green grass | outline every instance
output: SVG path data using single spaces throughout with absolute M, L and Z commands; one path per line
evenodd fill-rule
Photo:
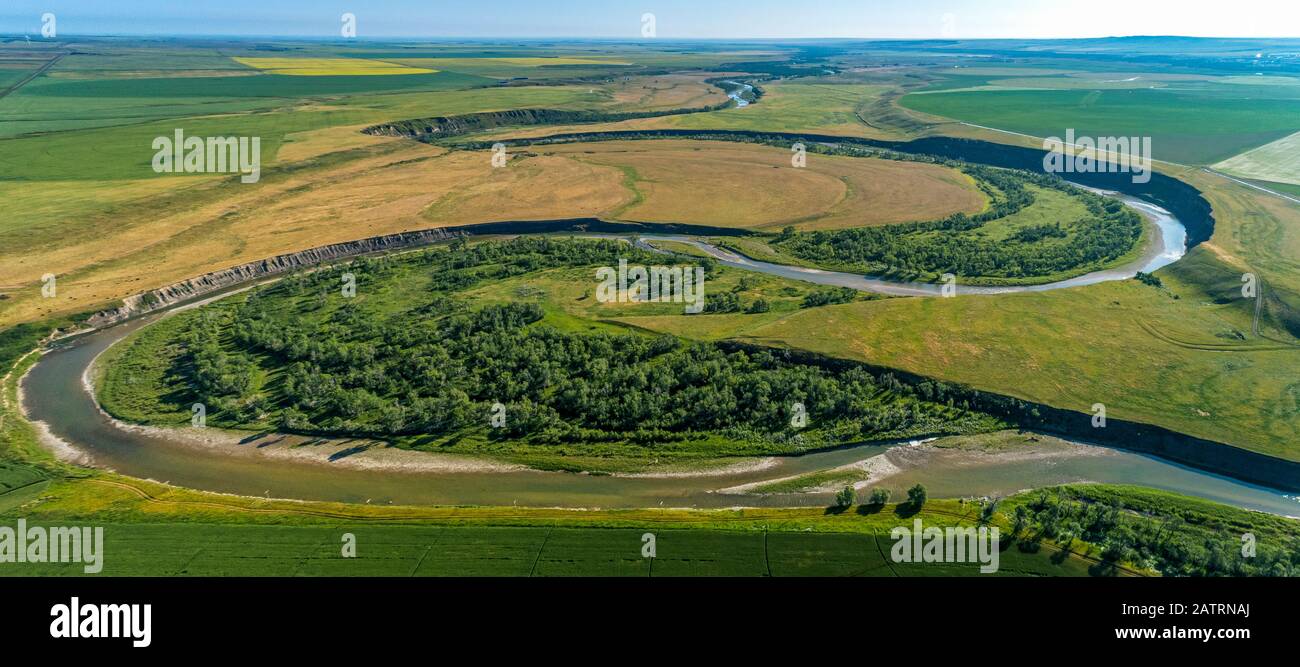
M 1193 164 L 1211 164 L 1300 131 L 1300 102 L 1291 88 L 1223 87 L 1204 89 L 1078 90 L 991 90 L 914 94 L 902 97 L 900 103 L 907 108 L 990 127 L 1042 137 L 1064 137 L 1067 128 L 1073 128 L 1078 136 L 1152 136 L 1152 151 L 1156 160 Z
M 883 93 L 887 88 L 883 86 L 797 82 L 780 82 L 760 85 L 767 92 L 758 103 L 751 106 L 701 114 L 693 114 L 669 118 L 666 122 L 671 127 L 685 129 L 727 129 L 761 131 L 824 131 L 842 134 L 865 134 L 870 130 L 859 121 L 855 113 L 859 106 Z
M 848 532 L 792 532 L 714 528 L 681 529 L 548 526 L 481 526 L 336 524 L 332 525 L 268 525 L 188 523 L 108 523 L 104 525 L 104 570 L 99 576 L 458 576 L 553 577 L 557 576 L 784 577 L 831 576 L 970 576 L 978 574 L 977 563 L 892 563 L 886 560 L 892 542 L 887 531 L 894 523 L 909 523 L 886 513 L 882 518 L 851 516 L 835 523 L 858 523 Z M 1026 554 L 1010 547 L 1001 553 L 999 576 L 1087 576 L 1089 563 L 1075 558 L 1055 563 L 1048 553 Z M 82 564 L 72 564 L 25 564 L 0 569 L 0 576 L 83 576 Z M 642 537 L 647 531 L 655 534 L 656 558 L 641 557 Z M 342 558 L 343 535 L 356 536 L 356 558 Z M 927 525 L 952 525 L 951 517 L 922 513 Z
M 1243 178 L 1276 182 L 1290 185 L 1294 187 L 1300 186 L 1300 133 L 1296 133 L 1268 144 L 1232 157 L 1213 166 L 1219 170 Z
M 281 98 L 299 98 L 323 96 L 420 90 L 440 90 L 475 87 L 492 83 L 491 79 L 447 72 L 380 77 L 364 75 L 322 76 L 296 76 L 272 74 L 261 74 L 252 76 L 95 79 L 76 80 L 48 78 L 23 89 L 25 96 L 52 98 L 248 98 L 266 97 Z
M 1250 332 L 1249 316 L 1236 301 L 1216 305 L 1198 289 L 1170 276 L 1163 291 L 1132 281 L 1104 283 L 1083 288 L 992 297 L 972 296 L 949 299 L 887 299 L 804 310 L 734 333 L 775 346 L 784 346 L 886 366 L 1089 414 L 1093 403 L 1104 403 L 1111 418 L 1131 419 L 1289 459 L 1300 460 L 1300 421 L 1296 413 L 1300 392 L 1295 371 L 1300 360 L 1300 349 L 1252 336 L 1237 342 L 1215 335 L 1227 331 Z M 646 328 L 686 335 L 693 329 L 690 321 L 679 316 L 639 321 Z

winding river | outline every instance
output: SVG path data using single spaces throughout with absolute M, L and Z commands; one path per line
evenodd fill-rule
M 1040 486 L 1082 481 L 1134 484 L 1188 494 L 1251 509 L 1300 516 L 1300 498 L 1139 454 L 1086 444 L 1055 441 L 1050 451 L 1024 456 L 984 457 L 976 453 L 938 451 L 904 442 L 858 446 L 791 457 L 777 457 L 686 476 L 608 476 L 514 469 L 503 471 L 440 471 L 368 468 L 349 465 L 346 455 L 297 457 L 271 456 L 278 450 L 310 449 L 315 443 L 297 436 L 253 435 L 223 447 L 202 447 L 166 431 L 125 428 L 100 411 L 86 381 L 99 354 L 137 329 L 170 314 L 165 310 L 61 342 L 48 351 L 22 380 L 24 411 L 53 438 L 89 459 L 90 464 L 133 476 L 206 490 L 252 496 L 385 504 L 507 505 L 562 507 L 657 507 L 822 506 L 830 493 L 740 494 L 724 489 L 840 467 L 873 458 L 890 472 L 878 485 L 898 494 L 910 485 L 923 482 L 934 496 L 996 496 Z M 1186 247 L 1184 226 L 1168 212 L 1146 202 L 1124 197 L 1158 228 L 1140 259 L 1125 266 L 1038 286 L 963 289 L 970 293 L 1057 289 L 1131 277 L 1137 270 L 1152 271 L 1181 257 Z M 659 239 L 689 242 L 731 266 L 812 282 L 903 295 L 935 295 L 935 285 L 897 283 L 855 275 L 765 263 L 742 257 L 684 235 L 640 235 L 638 243 Z
M 1034 285 L 1000 286 L 995 287 L 958 285 L 959 294 L 1000 294 L 1031 291 L 1044 291 L 1083 286 L 1102 282 L 1128 279 L 1140 272 L 1150 273 L 1179 259 L 1186 253 L 1186 228 L 1169 211 L 1148 202 L 1128 196 L 1107 192 L 1137 210 L 1154 225 L 1155 230 L 1139 258 L 1120 266 L 1099 270 L 1064 280 Z M 689 244 L 705 252 L 724 265 L 825 285 L 838 286 L 896 296 L 940 296 L 941 285 L 935 283 L 903 282 L 855 274 L 763 262 L 718 247 L 686 235 L 640 234 L 638 245 L 649 250 L 656 250 L 646 242 L 655 240 L 674 241 Z

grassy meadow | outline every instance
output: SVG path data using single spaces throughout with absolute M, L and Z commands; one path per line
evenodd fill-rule
M 908 109 L 989 127 L 1023 133 L 1038 137 L 1064 137 L 1067 128 L 1073 128 L 1078 136 L 1151 136 L 1154 159 L 1187 164 L 1213 164 L 1300 131 L 1300 80 L 1282 77 L 1282 81 L 1245 85 L 1230 77 L 1166 76 L 1113 71 L 1103 74 L 1051 73 L 1041 76 L 1004 76 L 1021 73 L 1013 69 L 1002 76 L 960 74 L 901 98 L 900 104 Z

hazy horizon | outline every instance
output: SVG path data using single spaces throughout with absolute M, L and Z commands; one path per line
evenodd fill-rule
M 1300 4 L 1289 0 L 1239 0 L 1226 12 L 1221 1 L 1191 0 L 1172 8 L 1137 5 L 1126 0 L 1094 0 L 1083 13 L 1076 3 L 1057 0 L 882 0 L 875 2 L 825 0 L 797 5 L 777 0 L 718 0 L 707 3 L 672 0 L 613 1 L 561 0 L 550 2 L 503 0 L 486 7 L 394 0 L 382 4 L 332 0 L 230 0 L 219 5 L 208 3 L 179 4 L 163 0 L 123 0 L 106 5 L 88 0 L 37 1 L 19 0 L 0 6 L 0 34 L 40 35 L 43 14 L 56 15 L 60 34 L 72 36 L 143 36 L 331 39 L 339 36 L 340 17 L 347 12 L 356 16 L 357 39 L 381 40 L 434 39 L 549 39 L 642 40 L 643 16 L 653 14 L 657 40 L 881 39 L 1075 39 L 1141 36 L 1278 39 L 1296 38 L 1275 33 L 1277 26 L 1300 26 Z

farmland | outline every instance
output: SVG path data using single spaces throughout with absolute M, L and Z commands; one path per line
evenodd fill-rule
M 997 86 L 984 77 L 959 78 L 944 85 L 958 88 L 916 92 L 901 99 L 902 105 L 912 110 L 1039 137 L 1063 136 L 1067 128 L 1073 128 L 1079 136 L 1150 136 L 1156 160 L 1192 164 L 1211 164 L 1274 141 L 1300 130 L 1300 88 L 1289 80 L 1280 85 L 1245 85 L 1215 81 L 1170 81 L 1157 88 L 1141 77 L 1141 88 L 1116 88 L 1098 83 L 1097 77 L 1084 79 L 1057 75 L 1044 77 L 997 79 Z M 1042 82 L 1069 82 L 1070 87 L 1039 87 Z M 1121 73 L 1107 75 L 1107 79 L 1129 79 Z
M 1232 157 L 1215 165 L 1217 169 L 1239 177 L 1292 185 L 1300 185 L 1300 132 Z

